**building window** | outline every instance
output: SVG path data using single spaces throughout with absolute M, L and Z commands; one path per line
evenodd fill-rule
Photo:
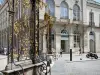
M 55 16 L 55 5 L 54 0 L 46 0 L 47 5 L 46 8 L 46 13 L 47 13 L 51 16 Z
M 78 5 L 76 3 L 73 8 L 73 20 L 75 21 L 79 21 L 80 19 L 80 9 Z
M 68 19 L 68 5 L 64 0 L 62 3 L 61 1 L 60 10 L 60 18 L 63 19 Z
M 94 13 L 91 11 L 89 14 L 89 22 L 92 23 L 94 22 Z M 92 25 L 92 24 L 91 23 L 91 25 Z
M 75 32 L 74 33 L 74 47 L 79 47 L 80 43 L 80 37 L 79 33 Z

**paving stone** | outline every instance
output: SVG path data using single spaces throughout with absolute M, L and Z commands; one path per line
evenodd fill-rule
M 69 59 L 69 55 L 68 54 L 64 54 L 62 58 L 61 56 L 56 62 L 55 60 L 55 63 L 51 70 L 51 75 L 100 75 L 100 60 L 98 59 L 96 60 L 92 59 L 94 60 L 88 59 L 86 58 L 85 55 L 82 56 L 83 60 L 78 59 L 81 57 L 79 56 L 77 56 L 73 55 L 73 60 L 75 60 L 70 62 Z M 100 57 L 100 54 L 99 55 Z

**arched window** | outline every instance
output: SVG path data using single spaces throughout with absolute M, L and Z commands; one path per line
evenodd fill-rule
M 46 13 L 49 13 L 50 16 L 55 16 L 55 4 L 54 0 L 46 0 L 47 5 L 46 9 Z
M 61 34 L 68 34 L 67 30 L 63 29 L 62 31 L 61 29 Z
M 69 35 L 68 34 L 67 30 L 63 29 L 62 31 L 61 29 L 61 39 L 64 40 L 68 40 Z
M 78 5 L 76 3 L 73 8 L 73 20 L 75 21 L 79 21 L 80 19 L 80 9 Z
M 64 19 L 68 19 L 68 5 L 64 0 L 62 3 L 61 1 L 60 10 L 60 18 Z

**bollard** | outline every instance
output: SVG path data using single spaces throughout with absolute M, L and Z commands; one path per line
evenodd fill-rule
M 70 61 L 72 61 L 72 49 L 70 49 Z

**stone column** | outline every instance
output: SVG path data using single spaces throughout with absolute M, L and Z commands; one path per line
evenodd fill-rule
M 56 53 L 59 53 L 61 48 L 61 37 L 60 33 L 56 33 L 55 38 L 56 36 Z
M 61 5 L 57 4 L 55 10 L 55 14 L 56 12 L 55 17 L 57 17 L 57 19 L 60 19 L 60 12 L 57 11 L 60 11 L 60 6 Z
M 39 52 L 42 52 L 43 50 L 43 33 L 40 33 L 39 36 Z M 40 32 L 41 32 L 41 31 L 40 30 Z
M 69 44 L 70 48 L 68 49 L 72 49 L 73 52 L 73 46 L 74 44 L 73 35 L 74 37 L 72 27 L 70 27 L 69 36 L 69 42 L 70 46 Z
M 43 34 L 43 53 L 46 53 L 47 51 L 46 40 L 46 34 Z

